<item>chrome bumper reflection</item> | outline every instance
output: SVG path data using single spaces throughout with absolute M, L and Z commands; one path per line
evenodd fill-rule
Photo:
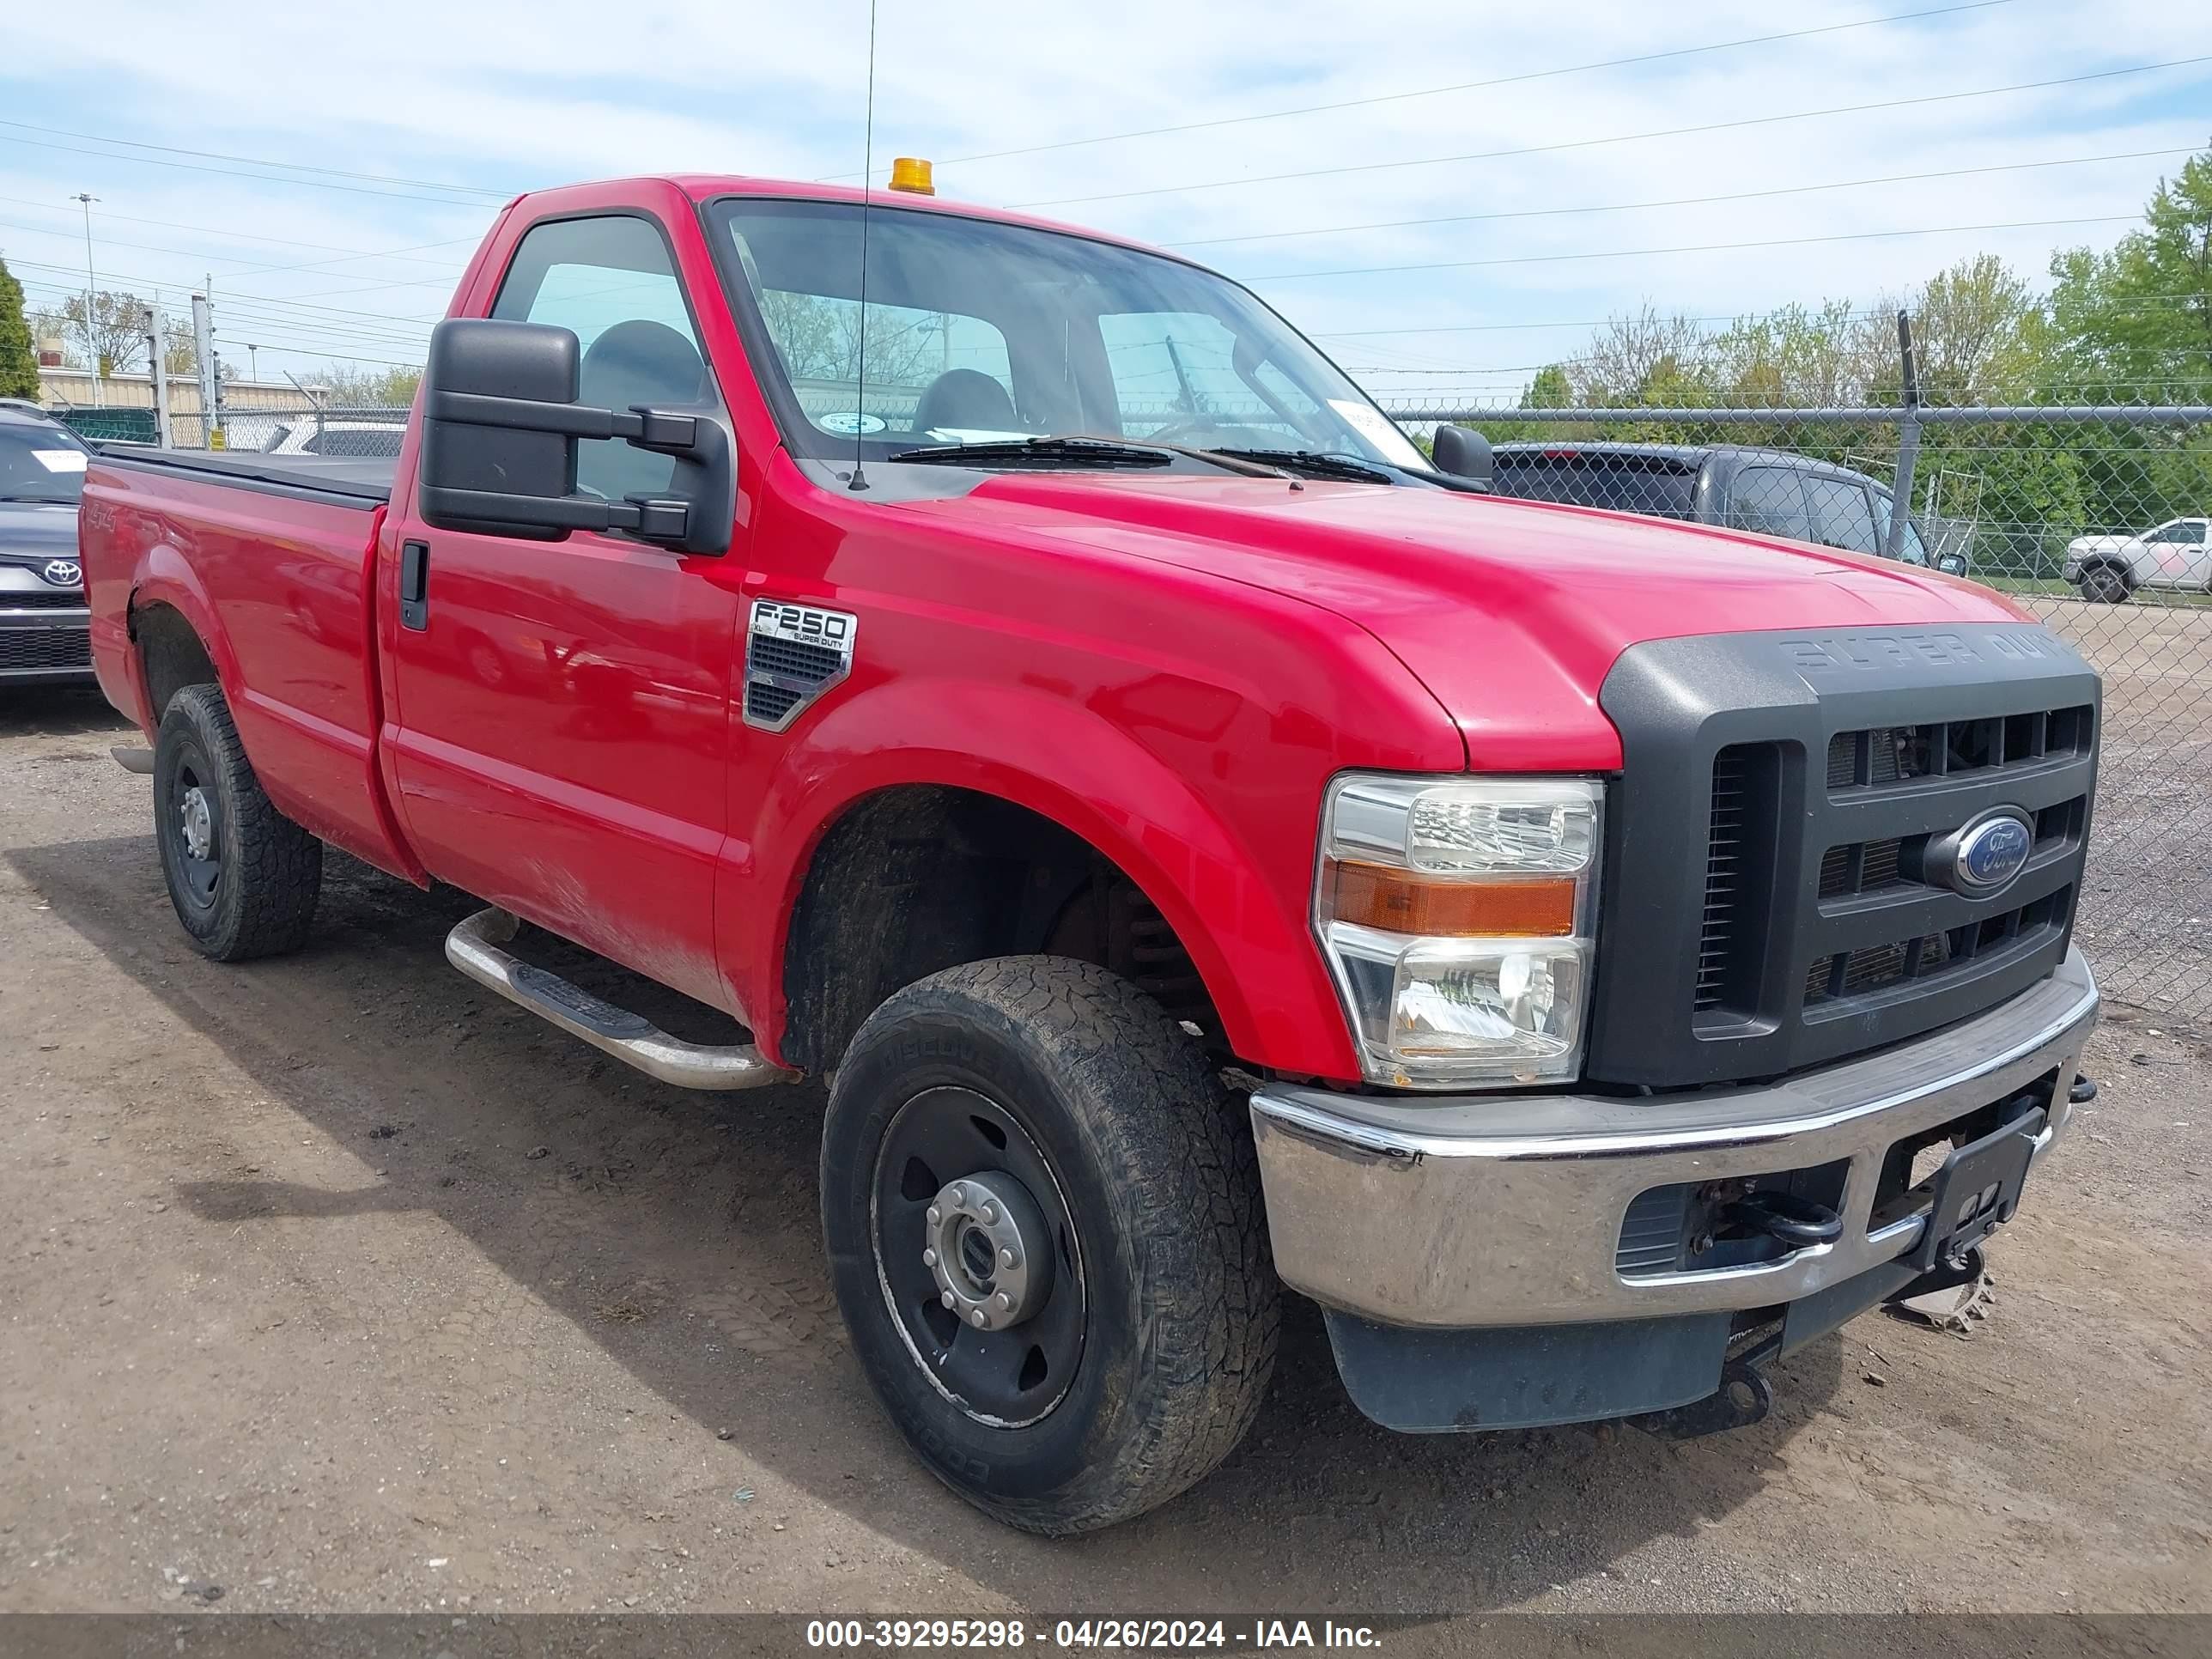
M 1394 1323 L 1461 1328 L 1576 1322 L 1757 1307 L 1790 1302 L 1893 1259 L 1912 1247 L 1925 1224 L 1915 1215 L 1869 1233 L 1867 1225 L 1884 1156 L 1896 1140 L 2004 1097 L 2056 1070 L 2057 1089 L 2038 1158 L 2071 1116 L 2067 1094 L 2098 1013 L 2099 996 L 2086 962 L 2074 951 L 2049 977 L 1996 1008 L 1944 1031 L 1777 1085 L 1648 1099 L 1528 1093 L 1412 1100 L 1271 1085 L 1250 1100 L 1275 1261 L 1284 1281 L 1325 1304 Z M 1650 1188 L 1805 1168 L 1848 1159 L 1840 1238 L 1749 1267 L 1622 1278 L 1614 1254 L 1628 1204 Z

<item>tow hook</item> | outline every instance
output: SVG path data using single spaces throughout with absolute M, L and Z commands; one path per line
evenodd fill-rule
M 1832 1207 L 1782 1191 L 1755 1190 L 1734 1201 L 1723 1211 L 1723 1219 L 1759 1231 L 1794 1249 L 1832 1243 L 1842 1234 L 1842 1216 Z
M 1627 1425 L 1659 1438 L 1685 1441 L 1747 1427 L 1761 1421 L 1771 1413 L 1774 1401 L 1771 1383 L 1749 1355 L 1725 1364 L 1719 1389 L 1714 1394 L 1677 1407 L 1632 1416 L 1623 1419 Z

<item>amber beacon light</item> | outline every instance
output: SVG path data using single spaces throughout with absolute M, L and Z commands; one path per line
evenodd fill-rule
M 897 157 L 892 163 L 890 189 L 922 195 L 935 194 L 932 173 L 932 164 L 927 160 L 910 157 Z

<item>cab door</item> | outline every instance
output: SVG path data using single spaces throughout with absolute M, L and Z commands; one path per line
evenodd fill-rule
M 725 830 L 731 693 L 743 539 L 724 557 L 687 556 L 618 535 L 575 532 L 552 542 L 429 528 L 407 498 L 396 501 L 384 535 L 390 659 L 388 772 L 408 835 L 434 875 L 698 999 L 731 1006 L 713 947 L 714 876 Z M 612 408 L 722 404 L 664 226 L 645 213 L 628 210 L 541 219 L 514 241 L 489 314 L 568 327 L 579 337 L 582 402 Z M 672 460 L 605 439 L 579 445 L 578 486 L 612 499 L 668 489 Z

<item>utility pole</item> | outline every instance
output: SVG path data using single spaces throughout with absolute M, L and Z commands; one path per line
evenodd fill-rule
M 202 406 L 202 448 L 220 448 L 216 412 L 216 388 L 210 300 L 205 293 L 195 293 L 191 298 L 193 332 Z
M 158 447 L 165 450 L 173 448 L 166 362 L 166 319 L 159 305 L 147 307 L 144 313 L 144 326 L 149 356 L 150 378 L 155 416 L 155 426 Z
M 89 217 L 89 205 L 100 199 L 88 193 L 80 192 L 71 198 L 82 204 L 87 257 L 87 279 L 84 322 L 94 406 L 104 406 L 104 395 L 100 357 L 95 334 L 95 282 L 94 271 L 93 245 Z

